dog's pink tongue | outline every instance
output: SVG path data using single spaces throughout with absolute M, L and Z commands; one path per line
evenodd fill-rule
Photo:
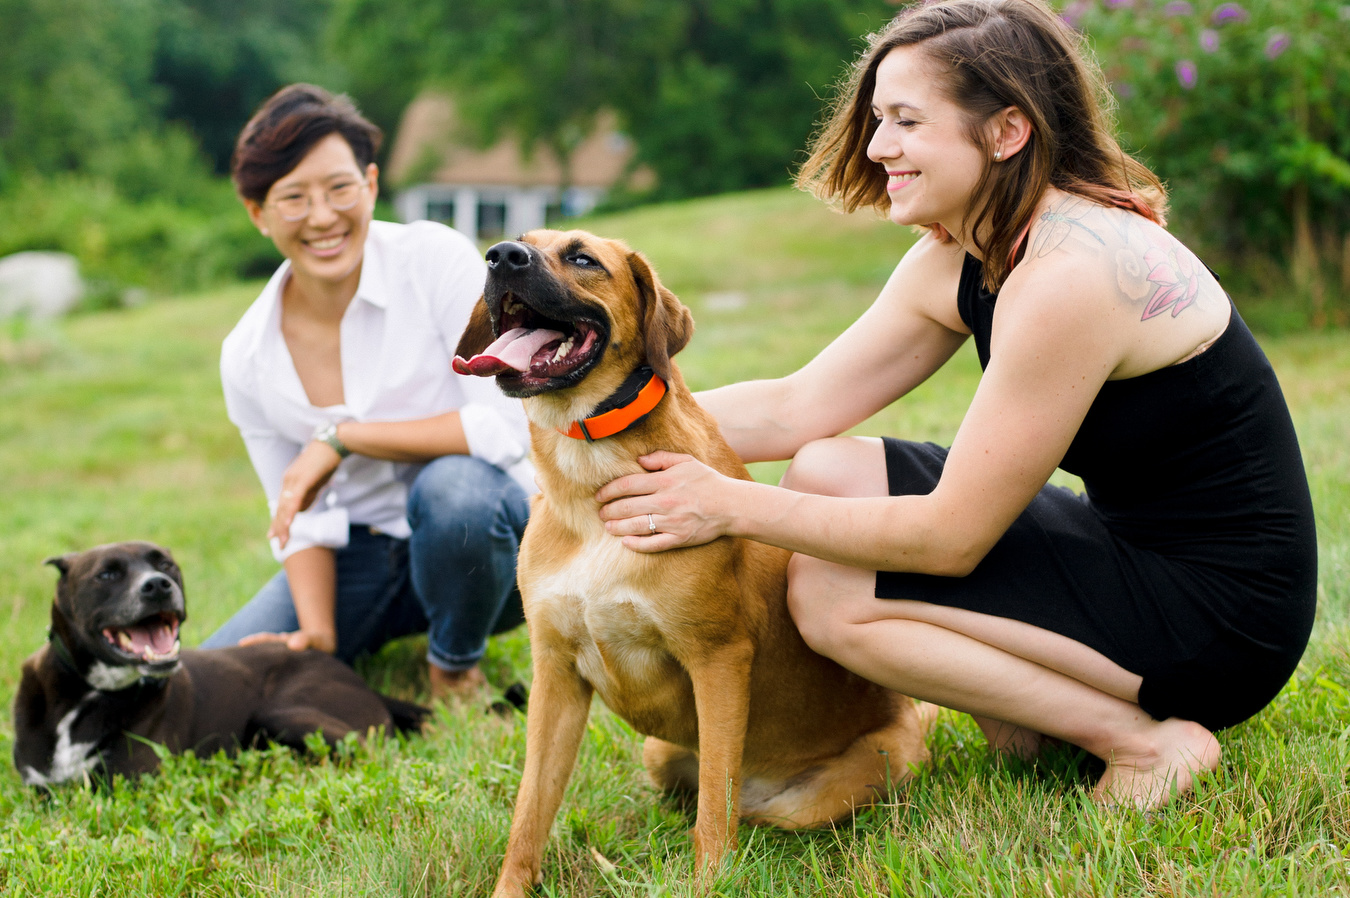
M 167 655 L 173 650 L 177 635 L 173 627 L 163 621 L 157 621 L 125 628 L 131 642 L 131 652 L 144 656 L 148 648 L 158 655 Z
M 545 329 L 515 328 L 503 334 L 481 353 L 467 360 L 457 355 L 451 366 L 457 373 L 483 377 L 494 376 L 508 370 L 526 372 L 535 353 L 549 342 L 563 339 L 563 333 L 553 330 Z

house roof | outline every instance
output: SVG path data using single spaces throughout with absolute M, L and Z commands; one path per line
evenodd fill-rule
M 447 94 L 425 90 L 405 109 L 389 156 L 388 171 L 392 184 L 422 183 L 492 185 L 522 187 L 562 185 L 562 169 L 552 151 L 538 146 L 526 159 L 517 140 L 509 137 L 484 150 L 458 142 L 454 102 Z M 609 188 L 629 172 L 629 165 L 635 150 L 631 140 L 618 131 L 615 115 L 606 111 L 599 116 L 595 130 L 572 153 L 571 186 Z M 635 188 L 651 182 L 651 174 L 642 169 L 633 177 Z

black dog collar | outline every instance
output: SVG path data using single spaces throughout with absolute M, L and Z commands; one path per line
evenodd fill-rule
M 657 376 L 649 366 L 641 366 L 633 371 L 614 393 L 601 403 L 584 419 L 572 423 L 570 429 L 558 431 L 574 439 L 584 439 L 589 442 L 621 432 L 650 413 L 665 395 L 667 387 L 664 380 Z
M 73 655 L 63 639 L 53 630 L 49 630 L 49 643 L 58 665 L 61 669 L 79 679 L 87 685 L 93 686 L 79 669 L 74 660 Z M 165 677 L 142 675 L 122 689 L 115 690 L 120 693 L 127 689 L 151 686 L 159 688 L 165 684 Z
M 49 630 L 49 643 L 60 667 L 83 680 L 83 676 L 78 669 L 74 661 L 73 656 L 62 638 L 53 630 Z

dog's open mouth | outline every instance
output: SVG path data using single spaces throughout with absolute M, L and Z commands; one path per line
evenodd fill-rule
M 178 659 L 180 648 L 178 616 L 165 612 L 147 617 L 135 623 L 122 627 L 111 627 L 103 629 L 103 636 L 111 646 L 121 654 L 142 662 L 157 663 Z
M 506 374 L 509 379 L 524 387 L 539 387 L 561 378 L 578 375 L 596 359 L 604 342 L 603 328 L 599 323 L 584 319 L 568 322 L 545 318 L 508 292 L 502 299 L 500 322 L 501 335 L 482 352 L 469 359 L 455 357 L 453 368 L 457 373 L 485 377 Z

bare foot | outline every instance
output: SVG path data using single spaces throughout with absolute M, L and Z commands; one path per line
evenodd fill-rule
M 441 701 L 451 699 L 462 700 L 472 700 L 481 694 L 487 687 L 486 677 L 477 666 L 462 671 L 452 672 L 443 669 L 434 664 L 429 664 L 430 693 L 432 701 Z
M 1174 795 L 1185 794 L 1192 789 L 1196 774 L 1216 770 L 1221 756 L 1221 749 L 1215 737 L 1200 724 L 1171 717 L 1155 727 L 1153 744 L 1142 751 L 1134 752 L 1117 751 L 1108 759 L 1107 768 L 1094 790 L 1093 799 L 1106 804 L 1132 805 L 1142 811 L 1162 807 Z
M 1052 738 L 1033 730 L 995 719 L 976 716 L 975 720 L 980 727 L 991 747 L 1000 755 L 1011 756 L 1027 762 L 1035 761 L 1045 749 L 1063 744 L 1060 740 Z

